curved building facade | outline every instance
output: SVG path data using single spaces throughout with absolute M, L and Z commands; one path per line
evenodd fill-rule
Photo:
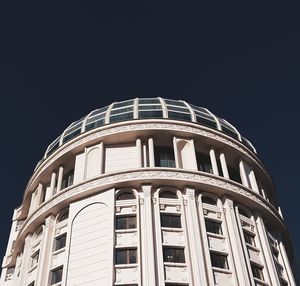
M 240 134 L 234 126 L 205 109 L 181 101 L 159 98 L 138 98 L 117 103 L 95 110 L 69 126 L 47 149 L 44 156 L 35 169 L 25 190 L 22 205 L 15 209 L 6 253 L 2 265 L 1 286 L 38 286 L 57 285 L 77 286 L 110 285 L 153 286 L 157 285 L 174 286 L 219 285 L 223 286 L 264 285 L 296 285 L 291 268 L 293 259 L 290 239 L 277 202 L 275 189 L 270 175 L 258 157 L 252 144 Z

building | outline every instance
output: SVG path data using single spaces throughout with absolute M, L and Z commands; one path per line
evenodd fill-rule
M 37 165 L 26 187 L 22 205 L 14 211 L 10 236 L 2 267 L 1 286 L 31 286 L 64 285 L 71 286 L 116 285 L 147 286 L 164 285 L 168 286 L 215 285 L 229 286 L 258 285 L 296 285 L 291 268 L 293 258 L 290 240 L 276 198 L 275 188 L 268 172 L 258 157 L 252 144 L 240 134 L 234 126 L 203 108 L 194 106 L 183 101 L 158 98 L 138 98 L 117 103 L 95 110 L 69 126 L 47 149 L 43 158 Z

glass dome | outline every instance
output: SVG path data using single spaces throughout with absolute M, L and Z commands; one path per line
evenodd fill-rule
M 256 151 L 252 144 L 246 139 L 242 137 L 235 127 L 224 119 L 218 117 L 205 108 L 193 105 L 181 100 L 164 99 L 159 97 L 156 98 L 137 98 L 119 102 L 115 102 L 108 106 L 97 109 L 91 112 L 86 116 L 70 124 L 64 132 L 49 145 L 44 155 L 44 159 L 65 143 L 83 133 L 105 125 L 117 122 L 138 119 L 171 119 L 192 122 L 196 123 L 200 125 L 220 131 L 241 142 L 256 154 Z

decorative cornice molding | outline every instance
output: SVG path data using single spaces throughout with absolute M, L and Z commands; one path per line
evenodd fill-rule
M 16 247 L 12 253 L 13 258 L 10 262 L 3 264 L 8 264 L 13 263 L 20 248 L 24 239 L 28 233 L 30 224 L 39 224 L 36 222 L 39 218 L 44 220 L 50 213 L 57 211 L 57 205 L 64 205 L 102 190 L 106 190 L 115 186 L 120 183 L 127 183 L 137 182 L 141 184 L 155 180 L 168 185 L 172 182 L 175 184 L 179 182 L 190 186 L 193 184 L 203 184 L 220 188 L 227 192 L 232 198 L 236 194 L 242 195 L 242 196 L 255 202 L 261 206 L 261 211 L 266 213 L 266 210 L 274 216 L 280 223 L 285 230 L 282 218 L 271 205 L 257 194 L 255 194 L 250 190 L 242 186 L 226 180 L 226 179 L 206 173 L 194 172 L 187 172 L 183 170 L 179 170 L 167 168 L 164 170 L 161 168 L 156 170 L 153 168 L 139 170 L 129 170 L 125 172 L 121 172 L 101 175 L 101 176 L 67 188 L 58 193 L 43 204 L 31 214 L 23 224 L 17 239 L 16 242 Z
M 128 132 L 132 131 L 153 130 L 162 130 L 177 131 L 199 135 L 205 137 L 221 142 L 236 149 L 245 155 L 256 163 L 268 177 L 270 176 L 256 156 L 249 151 L 247 147 L 245 147 L 234 139 L 224 134 L 217 134 L 217 131 L 212 130 L 199 125 L 198 127 L 191 126 L 191 123 L 179 121 L 175 123 L 164 123 L 160 122 L 156 123 L 143 123 L 127 122 L 117 126 L 113 127 L 105 127 L 105 129 L 101 129 L 92 133 L 83 134 L 66 144 L 60 147 L 60 149 L 43 162 L 37 169 L 30 180 L 27 186 L 26 191 L 30 188 L 32 184 L 39 175 L 59 158 L 75 148 L 85 144 L 91 141 L 105 137 L 110 135 Z

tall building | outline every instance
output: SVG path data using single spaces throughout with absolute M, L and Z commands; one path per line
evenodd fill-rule
M 2 266 L 1 286 L 45 286 L 49 285 L 86 286 L 110 285 L 153 286 L 158 285 L 179 286 L 219 285 L 223 286 L 270 285 L 296 286 L 291 267 L 293 255 L 290 239 L 277 202 L 275 190 L 271 177 L 258 157 L 252 144 L 240 134 L 234 126 L 205 109 L 181 101 L 159 98 L 135 98 L 95 110 L 72 124 L 48 147 L 43 158 L 37 165 L 25 190 L 22 205 L 14 211 L 9 241 Z

